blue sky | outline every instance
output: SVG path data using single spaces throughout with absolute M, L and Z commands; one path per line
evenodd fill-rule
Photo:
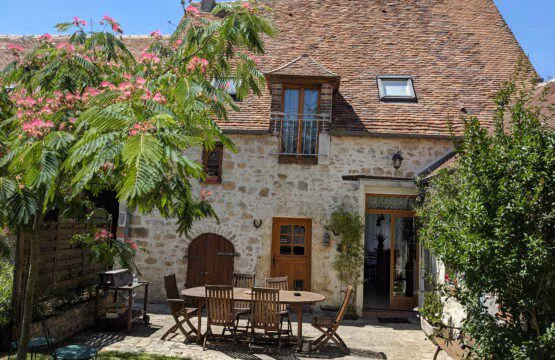
M 73 16 L 78 16 L 86 20 L 101 18 L 104 14 L 108 14 L 119 20 L 126 34 L 143 34 L 159 28 L 164 33 L 171 32 L 172 26 L 168 24 L 168 19 L 175 24 L 182 14 L 179 0 L 95 0 L 91 1 L 75 0 L 0 0 L 0 34 L 41 34 L 45 32 L 54 32 L 53 24 L 64 21 L 71 20 Z M 515 35 L 541 76 L 546 78 L 555 76 L 555 0 L 494 0 Z

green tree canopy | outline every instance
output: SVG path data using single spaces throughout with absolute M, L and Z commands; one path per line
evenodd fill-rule
M 185 150 L 196 147 L 212 148 L 217 140 L 233 150 L 233 145 L 217 125 L 217 121 L 226 121 L 229 112 L 239 110 L 226 88 L 229 79 L 235 82 L 239 100 L 250 93 L 258 95 L 265 81 L 258 69 L 256 55 L 264 52 L 263 35 L 274 35 L 274 28 L 259 13 L 266 10 L 252 2 L 219 4 L 210 15 L 201 14 L 194 5 L 184 6 L 184 17 L 170 37 L 164 37 L 155 30 L 139 58 L 134 58 L 120 35 L 123 31 L 117 21 L 107 15 L 99 22 L 101 29 L 89 31 L 86 22 L 77 18 L 70 22 L 56 25 L 61 32 L 71 33 L 58 39 L 46 34 L 39 38 L 39 45 L 26 53 L 20 45 L 8 45 L 15 58 L 0 74 L 0 224 L 13 228 L 33 229 L 35 235 L 31 243 L 27 284 L 19 359 L 24 359 L 31 313 L 39 249 L 38 228 L 47 211 L 56 208 L 62 210 L 81 206 L 88 194 L 96 194 L 105 189 L 117 190 L 118 200 L 131 208 L 146 213 L 156 210 L 163 216 L 177 219 L 179 232 L 187 232 L 195 219 L 216 215 L 204 198 L 193 196 L 189 180 L 204 178 L 202 166 L 186 155 Z
M 440 172 L 427 187 L 425 200 L 417 213 L 424 223 L 419 235 L 427 248 L 460 278 L 461 287 L 455 296 L 467 312 L 463 330 L 476 341 L 474 352 L 484 358 L 499 359 L 548 359 L 555 351 L 555 133 L 542 125 L 540 109 L 529 105 L 530 85 L 514 80 L 502 90 L 496 100 L 498 108 L 493 132 L 482 126 L 477 118 L 466 119 L 464 135 L 457 148 L 457 163 L 454 168 Z M 497 302 L 498 312 L 493 314 L 484 307 L 483 296 L 491 296 Z

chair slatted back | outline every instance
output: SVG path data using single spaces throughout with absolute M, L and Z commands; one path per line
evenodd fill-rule
M 255 274 L 245 274 L 233 273 L 233 286 L 239 288 L 245 288 L 250 289 L 254 286 L 255 278 Z M 247 301 L 235 301 L 235 307 L 237 308 L 246 309 L 250 308 L 250 303 Z
M 354 288 L 350 285 L 349 285 L 346 290 L 345 297 L 341 307 L 336 316 L 336 318 L 334 324 L 334 328 L 337 329 L 341 324 L 345 315 L 351 299 Z
M 171 274 L 171 275 L 164 276 L 164 280 L 165 288 L 167 299 L 179 299 L 181 298 L 179 293 L 175 274 Z
M 234 315 L 234 302 L 233 287 L 225 285 L 206 285 L 205 288 L 207 313 L 209 325 L 228 326 L 233 326 L 235 318 Z
M 286 276 L 284 277 L 265 278 L 265 283 L 267 288 L 277 289 L 280 290 L 287 291 L 289 290 L 288 285 L 288 277 Z M 287 305 L 285 304 L 280 304 L 280 311 L 287 311 Z
M 252 290 L 251 315 L 252 326 L 255 328 L 264 329 L 267 331 L 278 331 L 280 326 L 279 305 L 279 289 L 263 288 L 259 288 L 253 287 Z

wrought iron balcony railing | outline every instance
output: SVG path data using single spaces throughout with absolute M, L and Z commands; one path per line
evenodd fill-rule
M 321 145 L 321 135 L 325 133 L 329 128 L 332 116 L 328 113 L 293 113 L 271 112 L 271 125 L 274 136 L 279 138 L 277 151 L 273 154 L 287 156 L 328 156 L 327 152 L 323 150 L 328 148 Z

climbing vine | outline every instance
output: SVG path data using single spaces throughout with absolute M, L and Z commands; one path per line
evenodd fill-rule
M 348 209 L 341 205 L 336 208 L 331 215 L 326 227 L 327 230 L 331 231 L 335 234 L 340 235 L 342 240 L 338 248 L 338 252 L 335 258 L 334 264 L 334 268 L 338 273 L 339 279 L 342 283 L 351 285 L 356 288 L 362 279 L 362 268 L 364 264 L 363 240 L 364 228 L 364 223 L 359 214 L 355 211 Z

